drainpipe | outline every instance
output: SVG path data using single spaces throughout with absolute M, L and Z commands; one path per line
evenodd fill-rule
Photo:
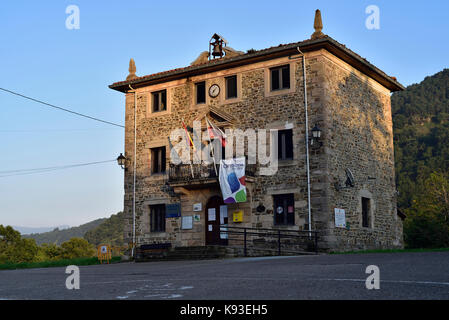
M 136 217 L 135 213 L 136 203 L 135 199 L 136 187 L 136 164 L 137 160 L 136 155 L 136 114 L 137 103 L 136 94 L 136 90 L 131 87 L 131 85 L 129 85 L 129 87 L 132 91 L 134 94 L 134 151 L 133 172 L 133 210 L 132 208 L 133 216 L 133 236 L 132 257 L 135 258 L 136 233 Z
M 309 239 L 312 235 L 312 229 L 311 222 L 312 224 L 311 213 L 311 197 L 310 184 L 311 186 L 310 179 L 310 171 L 309 148 L 309 136 L 308 113 L 307 92 L 306 75 L 305 56 L 297 46 L 297 50 L 302 56 L 303 73 L 304 83 L 304 93 L 305 115 L 305 125 L 306 131 L 305 129 L 306 155 L 306 160 L 307 182 L 307 186 L 308 208 L 308 223 Z

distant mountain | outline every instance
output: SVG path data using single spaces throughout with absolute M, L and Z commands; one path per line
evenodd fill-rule
M 35 233 L 23 236 L 23 238 L 30 238 L 35 239 L 37 244 L 40 245 L 44 243 L 54 243 L 58 245 L 75 237 L 83 238 L 86 232 L 99 226 L 107 218 L 101 218 L 79 226 L 61 230 L 58 227 L 51 231 L 42 233 Z
M 444 70 L 432 76 L 426 77 L 421 83 L 408 86 L 404 91 L 394 93 L 391 98 L 394 129 L 396 175 L 399 194 L 398 203 L 400 208 L 408 208 L 419 192 L 418 185 L 433 171 L 449 172 L 449 68 Z
M 19 231 L 22 235 L 42 233 L 51 231 L 57 228 L 61 230 L 70 228 L 70 226 L 68 225 L 60 225 L 62 226 L 52 227 L 34 227 L 16 226 L 12 226 L 15 230 Z
M 102 244 L 108 244 L 112 246 L 123 246 L 124 215 L 122 211 L 118 213 L 113 215 L 109 218 L 104 220 L 100 225 L 95 228 L 90 230 L 85 233 L 84 238 L 90 243 L 96 246 Z

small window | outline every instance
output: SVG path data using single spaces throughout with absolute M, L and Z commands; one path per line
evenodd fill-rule
M 287 130 L 279 130 L 278 133 L 278 159 L 281 160 L 292 160 L 293 158 L 293 134 L 291 129 Z
M 288 65 L 284 66 L 270 69 L 271 75 L 271 91 L 286 89 L 290 89 L 290 67 L 291 66 Z
M 370 226 L 370 222 L 369 224 L 370 218 L 371 204 L 371 200 L 368 198 L 366 198 L 362 197 L 362 227 L 369 228 Z
M 167 110 L 166 101 L 166 90 L 161 90 L 163 91 L 153 92 L 152 95 L 153 105 L 152 112 L 158 112 Z
M 151 171 L 153 174 L 158 173 L 164 173 L 166 170 L 166 148 L 164 147 L 160 147 L 156 148 L 152 148 L 151 151 Z
M 226 99 L 238 98 L 236 97 L 238 96 L 237 89 L 237 76 L 235 75 L 233 76 L 227 77 L 225 78 L 226 82 Z
M 150 228 L 151 232 L 165 232 L 165 204 L 160 204 L 162 205 L 151 205 L 150 208 Z
M 287 194 L 283 195 L 274 195 L 274 225 L 294 225 L 294 211 L 295 213 L 294 204 L 294 194 Z
M 201 104 L 206 103 L 206 87 L 205 82 L 195 83 L 196 89 L 196 102 L 197 104 Z

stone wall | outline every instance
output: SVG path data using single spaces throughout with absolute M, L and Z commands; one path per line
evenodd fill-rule
M 324 105 L 325 119 L 320 125 L 323 129 L 327 168 L 327 183 L 326 196 L 328 204 L 327 211 L 322 211 L 323 221 L 328 221 L 327 225 L 322 225 L 327 234 L 327 246 L 333 250 L 344 250 L 398 248 L 403 247 L 402 232 L 402 222 L 397 215 L 394 162 L 392 120 L 390 100 L 390 92 L 379 84 L 335 58 L 327 55 L 321 57 L 324 79 Z M 368 227 L 362 227 L 362 197 L 369 198 L 371 209 Z M 335 208 L 345 209 L 347 228 L 335 228 L 334 213 Z M 345 168 L 351 169 L 355 179 L 355 186 L 338 191 L 334 184 L 337 183 L 343 185 L 346 179 Z

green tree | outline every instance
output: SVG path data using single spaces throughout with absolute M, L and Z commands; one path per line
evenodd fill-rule
M 71 259 L 85 257 L 90 257 L 95 254 L 95 250 L 93 246 L 89 244 L 87 240 L 80 238 L 73 238 L 61 244 L 62 253 L 61 257 L 64 259 Z
M 40 249 L 44 258 L 42 259 L 45 260 L 57 260 L 62 259 L 63 252 L 63 248 L 60 247 L 55 244 L 47 244 L 45 243 L 41 245 Z
M 439 172 L 433 172 L 428 177 L 419 179 L 420 183 L 418 183 L 419 189 L 416 198 L 412 200 L 412 204 L 411 208 L 407 210 L 407 218 L 404 224 L 404 233 L 407 246 L 413 248 L 426 248 L 449 247 L 449 175 Z
M 11 226 L 6 226 L 0 225 L 0 263 L 13 263 L 32 262 L 35 258 L 38 252 L 38 247 L 33 239 L 22 239 L 20 233 L 12 228 Z

